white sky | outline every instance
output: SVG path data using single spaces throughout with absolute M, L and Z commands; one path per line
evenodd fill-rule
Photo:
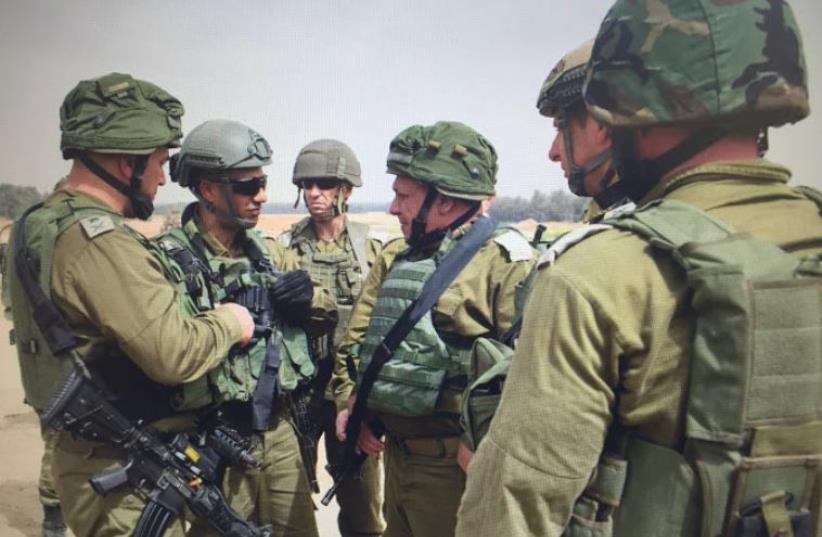
M 551 121 L 537 114 L 535 102 L 540 83 L 563 53 L 595 34 L 611 0 L 410 0 L 248 0 L 241 2 L 210 0 L 141 1 L 107 0 L 1 0 L 0 17 L 0 182 L 32 185 L 47 191 L 68 168 L 60 155 L 58 108 L 65 94 L 80 80 L 119 70 L 156 83 L 180 98 L 186 107 L 185 132 L 206 119 L 225 118 L 243 121 L 266 136 L 275 151 L 268 194 L 271 201 L 292 201 L 296 195 L 289 178 L 298 149 L 315 138 L 336 137 L 352 146 L 363 165 L 365 184 L 352 201 L 389 201 L 391 177 L 383 172 L 389 139 L 413 123 L 429 124 L 441 119 L 460 120 L 476 128 L 494 143 L 500 155 L 499 195 L 530 195 L 534 189 L 549 191 L 565 186 L 560 168 L 546 159 L 553 132 Z M 822 187 L 819 151 L 822 145 L 822 1 L 791 0 L 804 36 L 813 114 L 800 124 L 772 131 L 770 158 L 793 167 L 797 182 Z M 158 195 L 158 203 L 192 199 L 189 193 L 170 183 Z

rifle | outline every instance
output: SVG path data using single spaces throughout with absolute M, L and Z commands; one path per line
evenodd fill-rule
M 303 461 L 312 491 L 316 493 L 320 491 L 316 472 L 317 450 L 317 440 L 320 435 L 320 429 L 310 411 L 310 404 L 312 391 L 310 383 L 304 383 L 295 388 L 290 397 L 291 414 L 294 421 L 294 427 L 298 436 L 298 441 Z
M 474 222 L 471 227 L 457 244 L 442 260 L 437 268 L 429 277 L 416 300 L 405 310 L 383 338 L 362 375 L 358 376 L 357 396 L 346 425 L 346 437 L 344 445 L 344 458 L 341 468 L 333 474 L 334 483 L 321 499 L 322 505 L 328 505 L 341 484 L 346 480 L 359 475 L 367 455 L 357 451 L 356 447 L 363 421 L 367 415 L 367 401 L 380 369 L 388 361 L 416 323 L 431 309 L 445 290 L 470 261 L 484 243 L 490 238 L 497 227 L 497 223 L 491 218 L 481 217 Z M 377 437 L 382 436 L 385 430 L 379 422 L 372 420 L 368 423 Z
M 110 443 L 125 450 L 128 455 L 127 463 L 92 477 L 89 481 L 95 491 L 102 495 L 125 485 L 150 491 L 148 501 L 138 521 L 132 537 L 161 537 L 171 522 L 186 506 L 198 517 L 204 520 L 222 537 L 271 537 L 270 527 L 258 527 L 244 519 L 228 505 L 216 481 L 217 469 L 221 456 L 239 463 L 257 467 L 260 463 L 246 452 L 243 445 L 224 430 L 211 435 L 212 448 L 202 449 L 194 446 L 184 434 L 178 434 L 166 445 L 150 431 L 139 428 L 117 409 L 85 371 L 75 369 L 54 395 L 41 418 L 47 426 L 91 440 Z

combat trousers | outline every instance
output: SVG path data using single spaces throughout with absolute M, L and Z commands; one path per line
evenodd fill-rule
M 96 493 L 88 482 L 89 478 L 117 464 L 122 464 L 126 461 L 125 453 L 108 445 L 72 438 L 70 433 L 60 432 L 57 437 L 52 465 L 55 487 L 58 494 L 65 522 L 76 537 L 130 537 L 145 506 L 145 501 L 128 487 L 114 490 L 103 496 Z M 177 519 L 171 523 L 163 537 L 184 537 L 184 520 Z
M 41 435 L 44 445 L 44 452 L 41 461 L 40 473 L 38 483 L 38 488 L 39 498 L 42 505 L 50 507 L 59 507 L 60 503 L 54 483 L 54 479 L 52 471 L 52 460 L 54 456 L 54 450 L 58 435 L 57 431 L 45 427 L 41 427 Z
M 465 474 L 457 464 L 456 449 L 459 441 L 458 437 L 430 439 L 401 439 L 388 434 L 385 455 L 385 501 L 384 512 L 387 525 L 383 537 L 454 537 L 457 518 L 457 512 L 465 485 Z
M 228 467 L 223 482 L 223 491 L 230 505 L 242 516 L 257 525 L 272 525 L 272 537 L 319 537 L 314 506 L 305 470 L 303 466 L 296 434 L 292 426 L 283 416 L 283 411 L 279 417 L 273 418 L 272 426 L 262 434 L 259 442 L 252 451 L 252 455 L 263 463 L 262 470 Z M 216 536 L 214 532 L 205 529 L 203 523 L 198 521 L 189 533 L 189 537 Z
M 338 526 L 341 537 L 355 537 L 378 536 L 383 532 L 384 527 L 380 513 L 381 501 L 380 480 L 381 466 L 379 457 L 370 456 L 362 466 L 361 479 L 347 479 L 336 492 L 336 499 L 340 508 L 338 516 Z M 334 469 L 341 467 L 344 459 L 344 444 L 337 439 L 335 426 L 336 410 L 334 403 L 323 398 L 319 401 L 316 418 L 321 427 L 320 432 L 324 437 L 326 453 L 329 465 Z M 316 437 L 315 444 L 320 440 Z

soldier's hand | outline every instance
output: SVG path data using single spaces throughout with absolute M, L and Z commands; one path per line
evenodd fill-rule
M 235 303 L 225 303 L 217 305 L 217 308 L 225 308 L 233 314 L 240 324 L 242 329 L 242 333 L 239 345 L 244 346 L 250 342 L 254 332 L 254 321 L 250 313 L 247 308 Z
M 339 411 L 336 417 L 335 424 L 336 435 L 339 441 L 343 442 L 346 438 L 346 428 L 349 416 L 350 416 L 350 409 L 344 409 Z
M 303 270 L 297 270 L 284 273 L 278 278 L 270 288 L 271 298 L 284 315 L 288 316 L 298 310 L 304 312 L 310 305 L 314 291 L 311 279 L 308 273 Z
M 457 462 L 461 469 L 466 473 L 469 464 L 473 456 L 474 452 L 469 449 L 466 445 L 460 442 L 458 447 L 457 458 Z
M 375 436 L 368 423 L 364 421 L 361 428 L 357 444 L 357 447 L 359 451 L 368 455 L 374 455 L 382 452 L 385 448 L 385 443 L 376 436 Z

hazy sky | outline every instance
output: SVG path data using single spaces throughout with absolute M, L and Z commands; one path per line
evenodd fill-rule
M 480 0 L 350 0 L 143 1 L 101 0 L 2 0 L 0 14 L 0 182 L 32 185 L 47 191 L 68 169 L 59 152 L 58 108 L 65 94 L 80 80 L 119 70 L 157 83 L 184 101 L 184 131 L 209 118 L 241 120 L 261 132 L 275 150 L 268 193 L 271 201 L 292 201 L 296 194 L 289 180 L 298 149 L 315 138 L 336 137 L 351 145 L 363 164 L 365 186 L 355 194 L 354 202 L 389 200 L 391 178 L 383 172 L 388 143 L 398 131 L 414 123 L 429 124 L 441 119 L 460 120 L 476 128 L 494 143 L 500 155 L 499 195 L 530 195 L 534 189 L 548 191 L 565 186 L 560 168 L 546 159 L 553 132 L 551 121 L 538 115 L 534 105 L 541 81 L 563 53 L 594 36 L 611 0 L 530 0 L 505 2 Z M 804 36 L 813 114 L 800 124 L 772 131 L 770 158 L 791 165 L 799 182 L 822 187 L 822 0 L 792 0 Z M 170 183 L 160 191 L 159 203 L 192 199 L 189 193 Z

